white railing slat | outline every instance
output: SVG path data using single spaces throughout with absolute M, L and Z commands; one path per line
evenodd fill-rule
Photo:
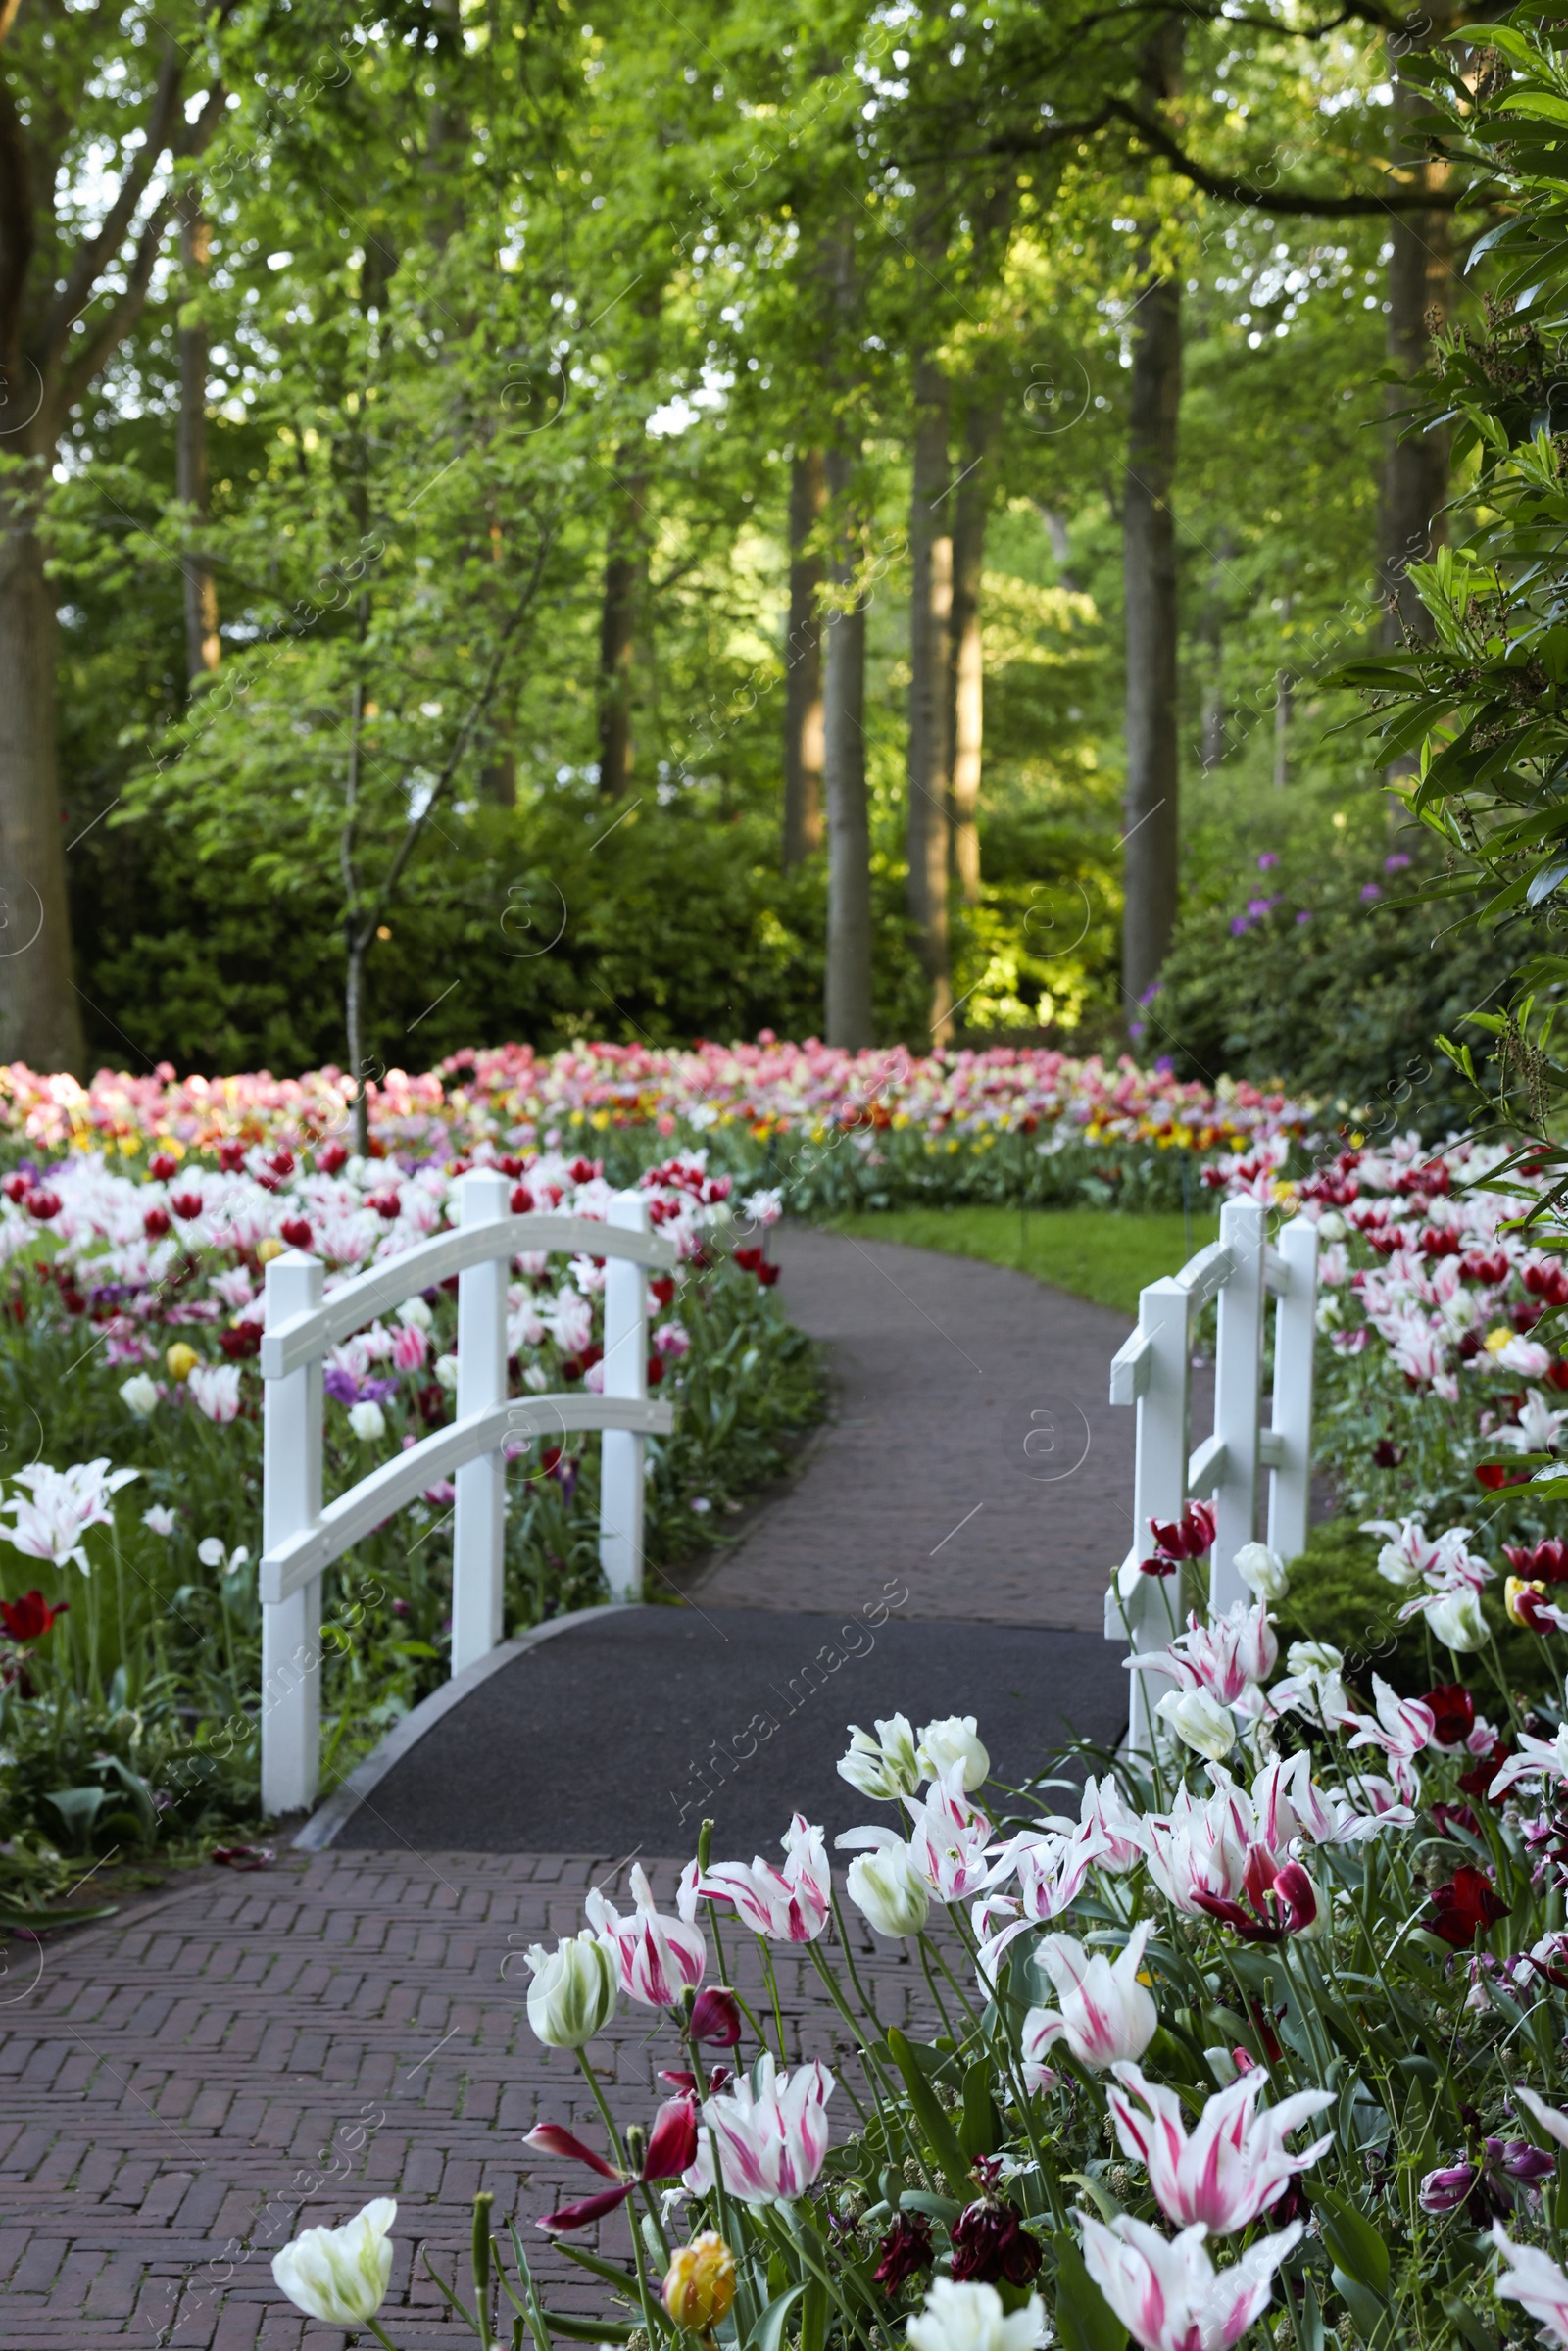
M 1112 1405 L 1132 1407 L 1147 1389 L 1153 1365 L 1152 1344 L 1146 1332 L 1136 1330 L 1113 1357 L 1110 1368 L 1109 1400 Z
M 1220 1295 L 1215 1368 L 1215 1432 L 1224 1443 L 1225 1466 L 1216 1488 L 1217 1525 L 1210 1571 L 1210 1609 L 1216 1616 L 1225 1614 L 1236 1601 L 1251 1598 L 1234 1568 L 1235 1553 L 1255 1537 L 1264 1302 L 1263 1252 L 1266 1245 L 1265 1210 L 1254 1200 L 1230 1200 L 1221 1211 L 1221 1240 L 1229 1247 L 1234 1268 Z
M 606 1429 L 601 1451 L 600 1558 L 612 1601 L 641 1598 L 645 1500 L 643 1433 L 633 1428 Z M 647 1280 L 643 1265 L 635 1259 L 611 1257 L 607 1263 L 604 1314 L 604 1397 L 639 1403 L 646 1400 L 648 1345 Z M 614 1198 L 610 1210 L 611 1226 L 618 1232 L 646 1233 L 649 1207 L 646 1197 L 626 1192 Z
M 451 1672 L 459 1674 L 497 1645 L 502 1636 L 505 1517 L 505 1461 L 499 1449 L 488 1449 L 457 1472 L 453 1558 Z M 457 1420 L 475 1421 L 507 1398 L 508 1256 L 491 1255 L 459 1273 Z M 491 1228 L 486 1237 L 494 1247 L 494 1228 L 509 1216 L 510 1183 L 500 1171 L 474 1170 L 462 1177 L 456 1187 L 462 1230 Z
M 271 1815 L 305 1810 L 316 1800 L 319 1764 L 321 1586 L 319 1570 L 301 1577 L 279 1605 L 263 1608 L 261 1727 L 263 1809 Z M 268 1385 L 264 1430 L 264 1548 L 275 1549 L 314 1525 L 320 1515 L 322 1484 L 322 1370 L 318 1359 Z M 288 1251 L 267 1266 L 265 1298 L 270 1325 L 309 1313 L 320 1300 L 323 1269 L 319 1261 L 300 1251 Z
M 1288 1224 L 1281 1237 L 1281 1249 L 1291 1272 L 1290 1287 L 1275 1308 L 1275 1375 L 1270 1433 L 1282 1445 L 1285 1456 L 1272 1479 L 1267 1541 L 1287 1562 L 1299 1554 L 1306 1544 L 1310 1511 L 1311 1443 L 1315 1358 L 1318 1234 L 1303 1218 Z
M 615 1229 L 598 1219 L 541 1213 L 506 1218 L 504 1234 L 475 1227 L 461 1227 L 435 1236 L 344 1284 L 315 1311 L 295 1316 L 264 1337 L 260 1366 L 266 1379 L 279 1378 L 395 1307 L 412 1295 L 437 1285 L 487 1259 L 498 1241 L 504 1241 L 509 1258 L 530 1251 L 626 1257 L 655 1270 L 671 1271 L 679 1261 L 675 1244 L 661 1234 Z
M 1235 1269 L 1233 1254 L 1222 1234 L 1221 1240 L 1208 1245 L 1193 1256 L 1174 1278 L 1189 1295 L 1193 1312 L 1199 1311 L 1230 1279 Z
M 1216 1432 L 1201 1443 L 1190 1458 L 1187 1470 L 1187 1490 L 1189 1497 L 1201 1498 L 1210 1495 L 1226 1475 L 1227 1449 L 1224 1441 Z

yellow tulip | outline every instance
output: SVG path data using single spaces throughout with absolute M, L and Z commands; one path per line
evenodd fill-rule
M 666 2309 L 679 2327 L 690 2332 L 707 2333 L 729 2313 L 735 2296 L 736 2265 L 731 2250 L 717 2232 L 708 2230 L 674 2253 L 662 2289 Z
M 172 1344 L 167 1351 L 166 1358 L 167 1367 L 172 1379 L 178 1383 L 183 1383 L 202 1359 L 195 1349 L 184 1342 Z
M 284 1252 L 285 1245 L 277 1236 L 267 1236 L 258 1246 L 256 1253 L 260 1262 L 265 1265 Z

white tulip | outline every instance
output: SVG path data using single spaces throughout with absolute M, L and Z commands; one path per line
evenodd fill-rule
M 906 2338 L 913 2351 L 1030 2351 L 1050 2338 L 1040 2297 L 1032 2295 L 1024 2307 L 1008 2316 L 994 2285 L 934 2278 L 922 2312 L 907 2320 Z
M 861 1910 L 874 1932 L 888 1937 L 903 1938 L 917 1935 L 925 1925 L 930 1903 L 930 1889 L 917 1869 L 908 1845 L 896 1841 L 859 1856 L 850 1865 L 846 1885 L 850 1899 Z
M 128 1378 L 120 1385 L 119 1394 L 126 1407 L 136 1418 L 144 1420 L 150 1418 L 160 1400 L 160 1392 L 154 1381 L 146 1373 L 138 1373 Z
M 435 1379 L 445 1392 L 455 1395 L 458 1384 L 459 1360 L 455 1353 L 446 1353 L 436 1358 L 433 1367 Z
M 363 1443 L 373 1443 L 384 1437 L 386 1430 L 385 1418 L 380 1404 L 372 1400 L 365 1400 L 350 1406 L 348 1416 L 350 1425 L 356 1437 Z
M 1344 1240 L 1348 1229 L 1343 1216 L 1337 1210 L 1329 1209 L 1320 1216 L 1317 1223 L 1318 1239 L 1323 1243 L 1334 1243 Z
M 1183 1742 L 1210 1761 L 1219 1762 L 1229 1756 L 1236 1742 L 1236 1728 L 1230 1713 L 1202 1689 L 1171 1691 L 1161 1698 L 1156 1710 Z
M 1256 1595 L 1268 1602 L 1276 1602 L 1286 1597 L 1289 1590 L 1289 1575 L 1285 1564 L 1278 1553 L 1264 1543 L 1254 1541 L 1242 1545 L 1235 1554 L 1234 1565 L 1243 1582 Z
M 364 2326 L 378 2312 L 388 2287 L 392 2257 L 388 2233 L 398 2207 L 392 2198 L 379 2198 L 367 2205 L 353 2220 L 336 2229 L 318 2228 L 307 2230 L 272 2257 L 272 2274 L 279 2288 L 306 2316 L 342 2327 Z
M 427 1332 L 432 1327 L 433 1317 L 429 1306 L 421 1296 L 415 1296 L 404 1301 L 397 1310 L 399 1321 L 409 1327 L 416 1327 Z
M 1425 1610 L 1428 1624 L 1435 1639 L 1458 1653 L 1474 1652 L 1485 1646 L 1489 1637 L 1489 1629 L 1476 1592 L 1466 1589 L 1446 1594 Z
M 852 1735 L 850 1748 L 836 1766 L 840 1775 L 862 1794 L 877 1800 L 895 1800 L 917 1789 L 921 1772 L 916 1757 L 914 1733 L 907 1717 L 901 1714 L 876 1722 L 876 1739 L 855 1725 L 849 1725 Z
M 162 1505 L 151 1505 L 142 1515 L 142 1523 L 155 1535 L 167 1539 L 172 1536 L 177 1523 L 175 1513 L 169 1507 Z
M 964 1792 L 972 1792 L 987 1780 L 991 1768 L 989 1753 L 978 1737 L 976 1717 L 953 1717 L 927 1724 L 920 1733 L 917 1759 L 922 1775 L 941 1782 L 954 1764 L 962 1760 Z
M 553 1954 L 543 1944 L 530 1947 L 525 1956 L 533 1977 L 527 1995 L 528 2022 L 536 2037 L 546 2046 L 580 2049 L 598 2033 L 615 2011 L 617 1983 L 610 1954 L 593 1931 L 583 1930 L 575 1938 L 562 1938 Z
M 1298 1641 L 1291 1644 L 1287 1653 L 1287 1670 L 1292 1677 L 1311 1676 L 1321 1678 L 1339 1675 L 1344 1663 L 1344 1652 L 1328 1642 Z

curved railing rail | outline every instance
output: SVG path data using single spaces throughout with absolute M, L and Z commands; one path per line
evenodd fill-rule
M 1110 1402 L 1137 1407 L 1133 1543 L 1105 1596 L 1105 1638 L 1129 1641 L 1134 1651 L 1165 1646 L 1181 1622 L 1164 1579 L 1143 1575 L 1140 1562 L 1151 1554 L 1151 1520 L 1176 1521 L 1189 1498 L 1214 1501 L 1217 1523 L 1210 1569 L 1210 1613 L 1224 1615 L 1237 1600 L 1250 1597 L 1234 1565 L 1237 1550 L 1256 1537 L 1261 1479 L 1269 1475 L 1265 1540 L 1288 1562 L 1304 1548 L 1309 1520 L 1318 1234 L 1303 1218 L 1284 1226 L 1277 1249 L 1267 1242 L 1265 1209 L 1254 1201 L 1230 1201 L 1221 1212 L 1220 1240 L 1197 1253 L 1179 1273 L 1143 1289 L 1137 1328 L 1111 1362 Z M 1218 1296 L 1214 1431 L 1190 1451 L 1192 1335 L 1196 1312 Z M 1130 1674 L 1129 1748 L 1146 1756 L 1153 1746 L 1147 1674 Z M 1277 1299 L 1269 1426 L 1261 1425 L 1264 1323 L 1268 1297 Z
M 326 1566 L 436 1481 L 452 1475 L 456 1485 L 451 1671 L 459 1674 L 500 1642 L 502 1630 L 506 1445 L 509 1440 L 602 1431 L 600 1552 L 612 1598 L 635 1598 L 641 1591 L 644 1505 L 643 1440 L 672 1428 L 671 1408 L 647 1397 L 647 1268 L 673 1268 L 675 1244 L 649 1230 L 647 1198 L 634 1192 L 614 1197 L 606 1222 L 575 1216 L 509 1214 L 511 1185 L 499 1172 L 475 1169 L 458 1183 L 460 1225 L 361 1275 L 323 1298 L 323 1265 L 306 1252 L 289 1251 L 269 1264 L 261 1364 L 264 1380 L 264 1551 L 259 1570 L 263 1619 L 262 1799 L 271 1815 L 306 1809 L 318 1788 L 321 1574 Z M 459 1286 L 457 1420 L 368 1473 L 334 1502 L 322 1507 L 322 1358 L 330 1347 L 405 1299 L 457 1275 Z M 532 1251 L 592 1255 L 605 1260 L 604 1392 L 507 1396 L 507 1288 L 512 1258 Z

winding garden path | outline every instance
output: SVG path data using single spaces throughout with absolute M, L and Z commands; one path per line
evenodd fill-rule
M 129 2341 L 232 2351 L 346 2341 L 299 2318 L 271 2286 L 270 2255 L 302 2227 L 343 2219 L 373 2193 L 401 2200 L 388 2329 L 407 2346 L 464 2339 L 412 2256 L 420 2238 L 453 2276 L 476 2187 L 494 2187 L 499 2215 L 548 2210 L 563 2185 L 555 2167 L 528 2167 L 520 2136 L 543 2116 L 595 2131 L 577 2075 L 535 2044 L 522 2018 L 525 1945 L 575 1929 L 589 1884 L 618 1885 L 635 1854 L 666 1899 L 703 1815 L 715 1817 L 719 1849 L 767 1849 L 798 1803 L 834 1831 L 865 1810 L 833 1772 L 848 1719 L 975 1712 L 1006 1777 L 1034 1772 L 1069 1727 L 1110 1740 L 1125 1717 L 1125 1674 L 1099 1628 L 1106 1570 L 1127 1544 L 1133 1417 L 1105 1406 L 1106 1368 L 1127 1321 L 1004 1270 L 928 1252 L 807 1232 L 783 1233 L 781 1295 L 796 1322 L 830 1346 L 837 1404 L 790 1487 L 736 1524 L 734 1541 L 683 1584 L 689 1605 L 594 1612 L 504 1653 L 353 1803 L 335 1805 L 336 1844 L 238 1882 L 213 1870 L 132 1914 L 43 1950 L 15 1944 L 0 1991 L 0 2335 L 8 2351 Z M 653 2099 L 660 2054 L 640 2013 L 622 2016 L 594 2051 L 629 2116 Z M 858 1930 L 889 2023 L 919 2007 L 905 1953 Z M 784 1989 L 807 2050 L 829 2051 L 806 1961 L 792 1957 Z M 548 2300 L 593 2309 L 590 2282 L 546 2247 Z

